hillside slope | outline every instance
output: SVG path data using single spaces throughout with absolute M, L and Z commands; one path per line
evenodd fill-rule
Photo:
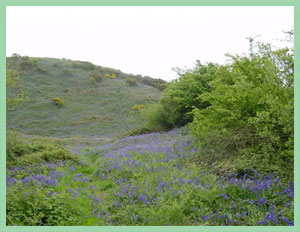
M 49 58 L 9 57 L 7 61 L 9 68 L 19 71 L 20 87 L 29 99 L 17 107 L 7 111 L 7 129 L 19 131 L 24 134 L 64 138 L 90 138 L 95 137 L 102 138 L 103 142 L 109 141 L 116 136 L 125 132 L 142 123 L 136 110 L 132 110 L 134 105 L 143 105 L 149 102 L 157 101 L 161 92 L 159 84 L 165 83 L 162 80 L 122 73 L 121 71 L 94 65 L 88 62 Z M 59 98 L 65 102 L 63 106 L 56 105 L 52 98 Z M 12 90 L 8 90 L 7 95 L 13 94 Z M 92 78 L 94 76 L 98 77 L 99 81 Z M 129 78 L 133 84 L 128 81 Z

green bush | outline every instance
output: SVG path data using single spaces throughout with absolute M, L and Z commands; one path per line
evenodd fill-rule
M 6 100 L 7 109 L 9 110 L 12 109 L 28 99 L 28 97 L 26 97 L 24 92 L 20 87 L 20 83 L 19 74 L 20 74 L 16 69 L 12 69 L 10 63 L 7 62 L 6 67 L 6 89 L 7 93 Z
M 67 76 L 73 76 L 73 73 L 71 69 L 65 69 L 63 70 L 62 71 L 62 75 Z
M 103 80 L 103 76 L 99 73 L 95 71 L 90 73 L 90 78 L 92 82 L 92 83 L 97 82 L 99 82 Z
M 78 223 L 78 219 L 80 212 L 76 209 L 71 201 L 66 199 L 67 195 L 57 194 L 50 196 L 46 191 L 40 190 L 36 190 L 39 192 L 34 192 L 32 191 L 25 194 L 21 191 L 14 189 L 10 188 L 7 193 L 9 196 L 7 199 L 7 209 L 6 216 L 8 225 L 12 225 L 16 224 L 19 226 L 27 225 L 32 226 L 52 226 L 75 225 Z
M 6 149 L 6 153 L 7 167 L 19 166 L 21 165 L 26 166 L 30 166 L 35 164 L 45 162 L 43 161 L 50 162 L 55 163 L 55 162 L 67 160 L 78 161 L 78 157 L 73 155 L 65 149 L 56 144 L 37 139 L 25 139 L 21 137 L 18 133 L 14 132 L 8 132 L 7 135 Z
M 170 130 L 173 126 L 173 125 L 169 123 L 168 119 L 169 115 L 169 112 L 165 111 L 165 110 L 161 104 L 155 103 L 145 107 L 144 109 L 141 109 L 141 115 L 146 124 L 144 126 L 147 130 L 152 131 L 165 131 Z
M 218 66 L 216 64 L 210 63 L 206 65 L 202 65 L 198 60 L 197 65 L 193 70 L 189 70 L 184 73 L 177 73 L 181 76 L 177 79 L 168 84 L 166 88 L 163 92 L 161 97 L 158 103 L 153 105 L 149 106 L 149 108 L 153 107 L 153 109 L 147 109 L 143 114 L 144 119 L 147 123 L 153 127 L 169 129 L 176 127 L 184 126 L 185 125 L 193 120 L 192 109 L 197 108 L 203 109 L 210 105 L 207 101 L 203 101 L 198 99 L 201 93 L 210 91 L 211 88 L 208 84 L 214 77 Z M 149 114 L 153 114 L 157 116 L 147 115 L 147 111 Z M 154 124 L 158 123 L 158 125 Z
M 127 78 L 126 82 L 127 82 L 129 86 L 137 86 L 137 82 L 136 79 L 131 78 Z
M 262 173 L 266 173 L 270 171 L 291 175 L 293 172 L 293 157 L 294 125 L 293 114 L 294 116 L 293 52 L 289 49 L 281 49 L 273 51 L 271 46 L 267 44 L 259 43 L 254 44 L 251 40 L 251 50 L 249 56 L 235 56 L 227 55 L 232 58 L 231 64 L 219 68 L 213 80 L 208 83 L 212 89 L 201 94 L 197 99 L 199 102 L 208 102 L 209 106 L 205 108 L 198 108 L 193 111 L 194 119 L 191 125 L 194 134 L 199 140 L 202 159 L 206 156 L 213 162 L 228 159 L 238 159 L 246 161 L 240 167 L 246 169 L 254 168 Z
M 39 62 L 37 58 L 32 58 L 24 57 L 24 61 L 20 62 L 20 64 L 21 68 L 26 69 L 31 69 L 38 66 Z

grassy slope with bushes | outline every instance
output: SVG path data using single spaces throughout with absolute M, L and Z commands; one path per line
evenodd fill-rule
M 27 97 L 26 101 L 16 107 L 9 107 L 7 113 L 7 129 L 12 130 L 16 130 L 24 134 L 31 135 L 47 136 L 48 137 L 73 138 L 77 142 L 81 139 L 86 142 L 86 138 L 91 137 L 96 137 L 98 143 L 108 142 L 116 136 L 122 134 L 136 126 L 140 125 L 138 111 L 131 108 L 135 105 L 143 105 L 149 102 L 157 101 L 161 91 L 159 86 L 155 87 L 158 83 L 164 83 L 163 81 L 144 77 L 127 74 L 117 70 L 96 66 L 90 63 L 70 60 L 47 58 L 9 57 L 7 61 L 9 68 L 19 72 L 19 87 Z M 8 89 L 8 96 L 14 96 L 14 89 Z M 128 83 L 128 79 L 135 83 L 134 87 Z M 94 81 L 96 77 L 98 81 Z

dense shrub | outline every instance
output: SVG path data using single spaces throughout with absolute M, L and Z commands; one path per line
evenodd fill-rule
M 68 160 L 76 161 L 79 159 L 63 148 L 58 145 L 51 142 L 37 139 L 25 139 L 21 137 L 18 133 L 14 132 L 7 132 L 6 149 L 6 155 L 7 167 L 20 166 L 20 165 L 24 166 L 28 166 L 44 162 L 50 162 L 50 161 L 54 163 L 59 161 Z
M 95 70 L 96 66 L 93 64 L 89 62 L 79 61 L 75 61 L 72 63 L 72 67 L 78 69 L 82 69 L 87 71 L 91 70 Z
M 90 80 L 93 82 L 91 83 L 98 82 L 99 82 L 103 80 L 103 76 L 99 73 L 95 71 L 93 72 L 91 72 L 90 75 Z
M 208 84 L 214 77 L 218 66 L 216 64 L 210 63 L 206 65 L 202 65 L 198 60 L 196 66 L 196 67 L 183 73 L 178 73 L 180 77 L 168 84 L 167 88 L 163 92 L 161 97 L 158 103 L 148 107 L 149 108 L 142 113 L 149 126 L 151 126 L 168 129 L 185 125 L 193 120 L 192 110 L 195 108 L 203 109 L 210 105 L 206 100 L 199 100 L 198 97 L 204 92 L 208 92 L 211 88 Z M 159 123 L 161 125 L 154 126 Z M 151 122 L 148 120 L 155 120 Z M 152 114 L 154 115 L 147 115 Z
M 7 193 L 9 196 L 7 200 L 7 210 L 6 215 L 8 225 L 29 226 L 52 226 L 75 225 L 78 223 L 78 219 L 80 212 L 76 209 L 71 201 L 67 201 L 66 198 L 67 195 L 57 194 L 52 196 L 52 195 L 45 191 L 37 190 L 37 192 L 31 191 L 25 194 L 21 191 L 14 189 L 9 189 Z
M 72 70 L 70 69 L 66 69 L 62 70 L 62 75 L 67 76 L 72 76 L 73 74 Z
M 43 69 L 39 67 L 36 68 L 38 69 L 36 69 L 39 73 L 44 74 L 49 74 L 49 71 Z
M 38 66 L 39 62 L 37 58 L 32 58 L 24 57 L 24 61 L 20 62 L 20 65 L 22 69 L 31 69 L 37 66 Z
M 152 131 L 165 131 L 170 130 L 173 126 L 169 121 L 168 119 L 170 115 L 169 112 L 166 111 L 161 104 L 154 103 L 149 105 L 148 105 L 143 109 L 141 111 L 141 115 L 144 121 L 145 121 L 144 126 L 147 130 Z
M 127 82 L 129 86 L 137 86 L 137 82 L 136 79 L 131 78 L 127 78 L 126 81 Z
M 208 108 L 198 108 L 193 111 L 194 116 L 194 120 L 191 125 L 194 134 L 199 140 L 201 151 L 201 156 L 209 156 L 212 162 L 219 160 L 230 159 L 239 159 L 245 161 L 239 164 L 241 169 L 249 169 L 254 168 L 263 173 L 271 171 L 289 175 L 293 175 L 293 166 L 294 148 L 293 144 L 294 138 L 294 100 L 293 51 L 287 48 L 273 51 L 271 45 L 251 42 L 251 50 L 248 56 L 229 56 L 232 60 L 231 64 L 219 68 L 214 78 L 209 84 L 213 90 L 204 92 L 196 99 L 201 102 L 209 102 Z

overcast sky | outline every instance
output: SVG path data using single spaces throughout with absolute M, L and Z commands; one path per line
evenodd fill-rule
M 224 63 L 226 59 L 225 53 L 240 54 L 248 51 L 248 45 L 247 37 L 260 35 L 259 39 L 280 46 L 279 39 L 284 37 L 282 31 L 292 30 L 294 23 L 294 16 L 293 7 L 153 7 L 101 7 L 7 7 L 7 57 L 15 53 L 37 57 L 46 57 L 65 58 L 75 60 L 88 61 L 98 65 L 118 69 L 124 72 L 168 80 L 176 78 L 176 73 L 172 71 L 172 67 L 189 68 L 193 67 L 197 59 L 203 63 L 208 62 Z

